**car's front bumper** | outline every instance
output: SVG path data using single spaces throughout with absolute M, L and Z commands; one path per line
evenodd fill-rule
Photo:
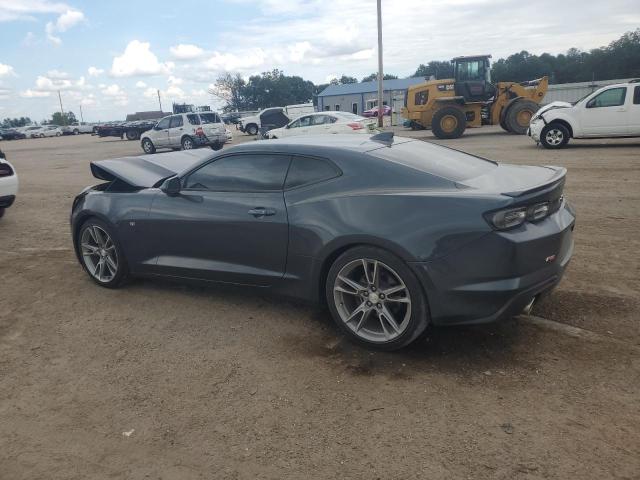
M 410 264 L 421 280 L 427 294 L 432 322 L 437 325 L 471 324 L 491 322 L 511 317 L 519 313 L 533 300 L 547 293 L 555 287 L 562 277 L 573 252 L 573 232 L 575 217 L 571 209 L 565 203 L 559 211 L 539 223 L 528 223 L 511 231 L 494 231 L 450 254 L 428 262 L 418 262 Z
M 545 125 L 542 119 L 538 118 L 538 119 L 532 121 L 526 133 L 536 142 L 540 142 L 541 133 Z

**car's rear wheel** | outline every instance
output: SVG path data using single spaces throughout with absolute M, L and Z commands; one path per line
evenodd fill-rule
M 60 132 L 56 132 L 55 136 L 57 137 L 61 136 L 61 133 Z
M 125 135 L 126 135 L 127 140 L 136 140 L 140 138 L 140 133 L 138 130 L 132 129 L 128 129 L 130 130 L 127 130 Z
M 420 336 L 428 325 L 428 312 L 426 298 L 417 278 L 405 263 L 394 255 L 382 249 L 362 246 L 351 249 L 337 258 L 329 270 L 325 287 L 327 302 L 333 318 L 339 328 L 357 343 L 370 347 L 386 350 L 394 350 L 404 347 Z
M 246 132 L 250 135 L 257 135 L 258 131 L 258 129 L 257 125 L 253 124 L 251 124 L 246 127 Z
M 74 129 L 73 131 L 73 135 L 79 135 L 79 133 L 80 133 L 78 129 Z
M 542 130 L 540 137 L 540 142 L 546 149 L 559 149 L 565 147 L 569 140 L 570 134 L 568 130 L 564 125 L 557 123 L 553 123 L 545 126 Z
M 156 149 L 153 143 L 150 139 L 146 138 L 142 140 L 142 148 L 145 153 L 150 154 L 151 154 L 155 153 Z
M 78 235 L 78 248 L 84 269 L 98 285 L 109 288 L 115 288 L 121 285 L 126 279 L 128 275 L 128 269 L 125 257 L 116 237 L 111 228 L 105 223 L 92 217 L 82 225 Z
M 5 212 L 5 208 L 0 208 L 0 218 L 2 218 L 3 217 Z
M 181 144 L 183 150 L 190 150 L 194 148 L 194 143 L 192 139 L 189 137 L 187 136 L 182 139 Z
M 217 151 L 221 150 L 223 148 L 224 144 L 219 142 L 216 142 L 210 146 L 212 150 Z

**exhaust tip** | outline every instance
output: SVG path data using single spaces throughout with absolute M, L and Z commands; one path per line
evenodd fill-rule
M 522 313 L 526 315 L 530 315 L 536 300 L 536 297 L 533 297 L 530 301 L 524 308 L 522 312 Z

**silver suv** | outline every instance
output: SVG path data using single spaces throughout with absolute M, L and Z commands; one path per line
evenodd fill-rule
M 151 129 L 141 135 L 141 146 L 145 153 L 150 154 L 161 148 L 189 150 L 203 146 L 209 146 L 215 150 L 221 149 L 226 141 L 226 129 L 219 115 L 214 112 L 196 112 L 171 115 L 163 118 Z

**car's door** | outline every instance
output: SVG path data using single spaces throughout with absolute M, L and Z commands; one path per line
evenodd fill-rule
M 640 136 L 640 85 L 636 85 L 632 87 L 633 95 L 632 101 L 630 102 L 628 115 L 629 123 L 629 135 L 636 135 Z
M 295 121 L 296 126 L 294 129 L 293 127 L 288 130 L 290 130 L 289 135 L 305 135 L 310 133 L 312 121 L 312 116 L 304 116 Z
M 172 117 L 165 117 L 158 122 L 148 133 L 149 136 L 156 147 L 167 147 L 169 143 L 169 132 L 170 122 Z
M 320 134 L 333 133 L 331 130 L 331 118 L 336 118 L 325 115 L 312 115 L 311 118 L 311 125 L 309 128 L 309 133 L 314 134 Z
M 170 123 L 168 133 L 168 146 L 172 148 L 177 148 L 181 147 L 181 142 L 182 136 L 184 132 L 184 126 L 183 117 L 181 114 L 170 116 Z
M 284 275 L 287 251 L 288 223 L 283 191 L 283 184 L 290 161 L 289 155 L 253 154 L 233 154 L 215 158 L 182 179 L 183 188 L 179 195 L 171 196 L 161 192 L 155 198 L 150 214 L 150 247 L 157 250 L 156 272 L 160 274 L 239 284 L 270 285 Z
M 613 87 L 603 91 L 586 101 L 583 105 L 580 112 L 580 119 L 581 129 L 584 136 L 605 136 L 628 135 L 628 109 L 625 104 L 627 96 L 627 86 L 621 87 Z

